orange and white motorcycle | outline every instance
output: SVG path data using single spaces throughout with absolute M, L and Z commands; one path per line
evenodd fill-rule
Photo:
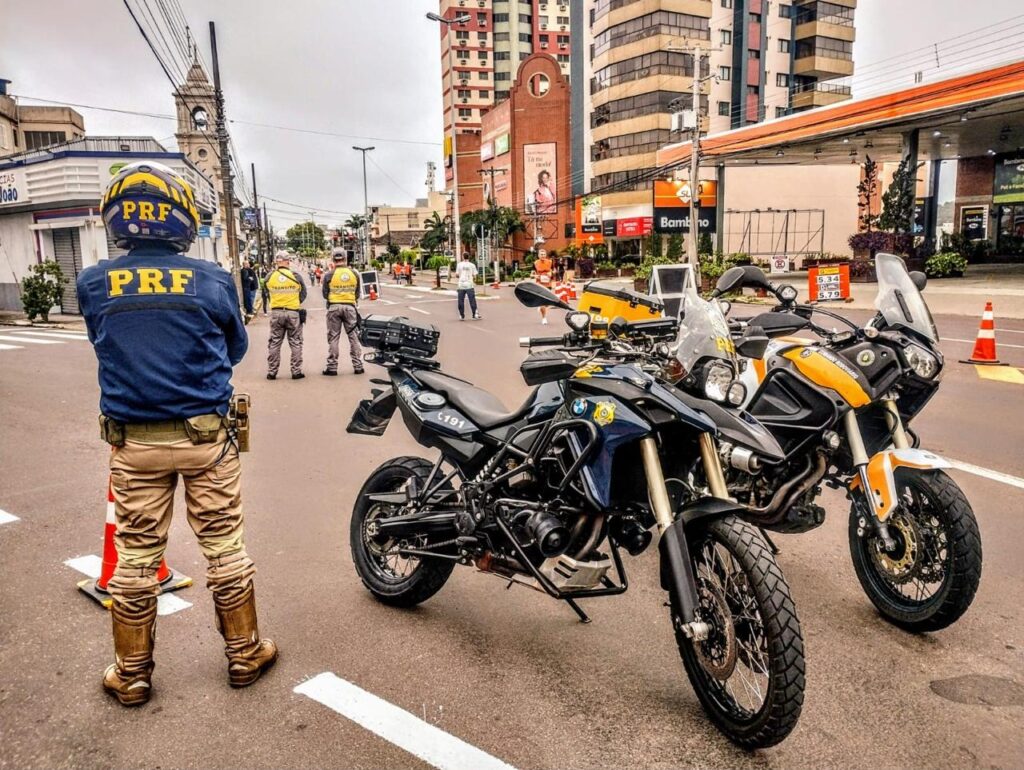
M 747 507 L 742 517 L 765 530 L 791 533 L 812 530 L 823 522 L 826 510 L 815 502 L 823 485 L 845 490 L 851 502 L 849 541 L 855 570 L 865 592 L 885 619 L 909 631 L 934 631 L 954 623 L 968 608 L 980 582 L 982 555 L 980 536 L 973 510 L 960 488 L 944 471 L 950 464 L 938 455 L 918 448 L 919 439 L 907 425 L 936 392 L 943 366 L 937 332 L 922 294 L 924 275 L 909 273 L 900 257 L 880 253 L 875 260 L 879 286 L 876 316 L 863 327 L 817 306 L 797 305 L 794 287 L 772 285 L 758 267 L 731 268 L 718 282 L 716 296 L 744 285 L 768 290 L 780 300 L 775 309 L 744 321 L 729 321 L 730 339 L 719 340 L 720 356 L 677 371 L 677 384 L 688 390 L 720 390 L 773 435 L 784 451 L 783 459 L 760 456 L 754 447 L 720 442 L 729 495 Z M 821 313 L 846 325 L 841 331 L 825 329 L 811 319 Z M 817 333 L 818 341 L 792 336 L 803 329 Z M 742 361 L 731 354 L 735 348 L 752 357 Z M 678 357 L 682 362 L 687 342 L 681 337 Z M 685 303 L 706 302 L 691 296 Z

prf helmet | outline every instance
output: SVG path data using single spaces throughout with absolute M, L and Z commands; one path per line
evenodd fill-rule
M 145 245 L 166 245 L 178 252 L 186 252 L 196 237 L 199 225 L 199 218 L 191 186 L 170 168 L 158 162 L 144 161 L 123 166 L 109 183 L 101 202 L 101 214 L 109 233 L 119 248 L 129 248 Z

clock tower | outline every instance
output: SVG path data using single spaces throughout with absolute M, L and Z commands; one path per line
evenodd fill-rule
M 213 183 L 215 189 L 219 195 L 222 189 L 219 149 L 216 132 L 216 103 L 214 89 L 197 59 L 193 61 L 184 83 L 174 93 L 177 116 L 177 130 L 175 135 L 179 150 L 201 170 Z

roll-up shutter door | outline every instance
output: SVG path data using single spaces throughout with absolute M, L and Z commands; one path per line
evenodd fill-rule
M 55 257 L 67 282 L 64 287 L 61 303 L 61 312 L 68 314 L 79 314 L 80 310 L 77 295 L 76 283 L 78 275 L 83 269 L 81 254 L 80 236 L 78 228 L 61 228 L 52 230 Z

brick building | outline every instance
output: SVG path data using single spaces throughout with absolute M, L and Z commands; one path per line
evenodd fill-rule
M 548 54 L 538 53 L 525 58 L 519 68 L 507 99 L 484 114 L 481 126 L 478 177 L 482 182 L 485 198 L 520 211 L 528 230 L 513 237 L 513 253 L 503 255 L 504 261 L 522 260 L 522 253 L 530 249 L 541 239 L 548 250 L 561 250 L 571 241 L 565 235 L 573 214 L 571 191 L 572 165 L 570 149 L 570 87 L 558 61 Z

